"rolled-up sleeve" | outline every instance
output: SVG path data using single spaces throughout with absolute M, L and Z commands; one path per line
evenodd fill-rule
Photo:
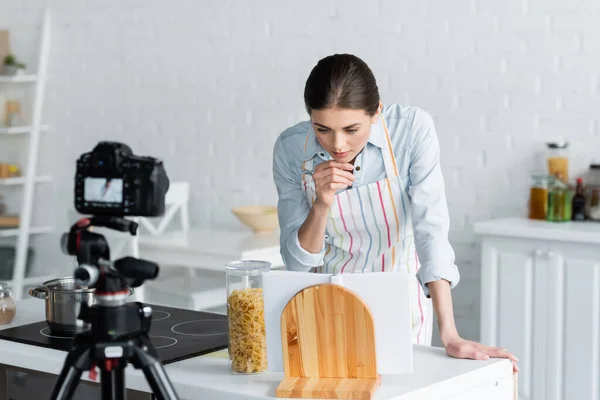
M 448 281 L 452 289 L 457 285 L 461 277 L 455 262 L 455 254 L 448 237 L 449 231 L 449 217 L 445 191 L 445 185 L 440 164 L 440 152 L 439 143 L 432 117 L 423 110 L 418 110 L 413 121 L 411 159 L 411 164 L 409 170 L 409 192 L 412 208 L 412 219 L 415 238 L 415 244 L 421 266 L 417 274 L 417 278 L 422 286 L 426 296 L 430 297 L 427 283 L 442 279 Z
M 285 145 L 286 137 L 280 136 L 274 147 L 273 158 L 273 175 L 278 195 L 278 216 L 280 228 L 280 249 L 283 262 L 288 269 L 298 271 L 308 271 L 314 267 L 322 265 L 325 251 L 325 244 L 319 253 L 310 253 L 301 246 L 298 237 L 298 231 L 308 215 L 310 207 L 302 189 L 300 166 L 294 167 L 290 164 L 294 158 L 289 155 Z

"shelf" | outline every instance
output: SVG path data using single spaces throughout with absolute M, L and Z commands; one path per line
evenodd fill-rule
M 20 228 L 16 228 L 12 229 L 0 229 L 0 237 L 15 237 L 19 235 Z M 53 231 L 53 227 L 33 227 L 29 229 L 29 233 L 32 234 L 41 234 L 48 233 Z
M 25 184 L 27 178 L 23 177 L 15 177 L 13 178 L 4 178 L 0 179 L 0 186 L 8 186 L 21 185 Z M 49 176 L 40 176 L 33 179 L 37 183 L 49 182 L 53 179 Z
M 36 81 L 37 79 L 37 75 L 1 75 L 0 73 L 0 83 L 31 83 Z
M 0 127 L 0 135 L 15 135 L 26 134 L 30 133 L 33 129 L 33 127 L 31 126 L 19 126 L 17 127 Z M 40 131 L 43 132 L 47 131 L 50 128 L 46 125 L 42 125 L 40 128 Z

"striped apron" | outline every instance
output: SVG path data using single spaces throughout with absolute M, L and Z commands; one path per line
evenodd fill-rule
M 338 192 L 330 209 L 325 235 L 326 251 L 323 264 L 314 272 L 335 274 L 346 273 L 391 272 L 406 268 L 409 272 L 412 331 L 413 343 L 431 345 L 432 315 L 431 300 L 426 297 L 415 275 L 420 265 L 415 247 L 410 208 L 410 203 L 403 180 L 399 174 L 387 127 L 382 115 L 379 119 L 383 125 L 387 145 L 382 151 L 387 179 Z M 314 170 L 313 159 L 303 162 L 303 190 L 309 203 L 314 203 L 316 196 L 315 186 L 311 176 Z

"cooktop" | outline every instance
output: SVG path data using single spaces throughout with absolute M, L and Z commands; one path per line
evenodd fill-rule
M 153 310 L 152 320 L 149 333 L 149 337 L 163 365 L 224 349 L 228 347 L 228 329 L 227 316 L 219 314 L 182 309 L 148 304 Z M 46 320 L 3 330 L 0 330 L 0 339 L 65 351 L 70 349 L 73 337 L 57 335 L 50 331 Z

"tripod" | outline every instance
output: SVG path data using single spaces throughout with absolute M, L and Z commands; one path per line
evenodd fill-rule
M 160 400 L 178 400 L 178 396 L 166 374 L 148 335 L 152 317 L 152 308 L 139 302 L 128 303 L 129 287 L 141 286 L 146 279 L 154 279 L 158 274 L 158 266 L 151 262 L 130 257 L 125 257 L 110 263 L 108 244 L 102 235 L 86 230 L 93 225 L 103 226 L 135 234 L 138 225 L 133 222 L 119 218 L 92 217 L 79 220 L 62 239 L 64 252 L 77 255 L 79 264 L 75 272 L 75 279 L 79 285 L 94 287 L 96 303 L 91 306 L 83 304 L 78 318 L 91 324 L 91 329 L 75 336 L 74 340 L 51 396 L 52 400 L 71 400 L 84 370 L 90 372 L 90 377 L 94 378 L 96 366 L 100 369 L 102 400 L 126 400 L 125 369 L 129 362 L 137 369 L 142 370 L 156 398 Z

